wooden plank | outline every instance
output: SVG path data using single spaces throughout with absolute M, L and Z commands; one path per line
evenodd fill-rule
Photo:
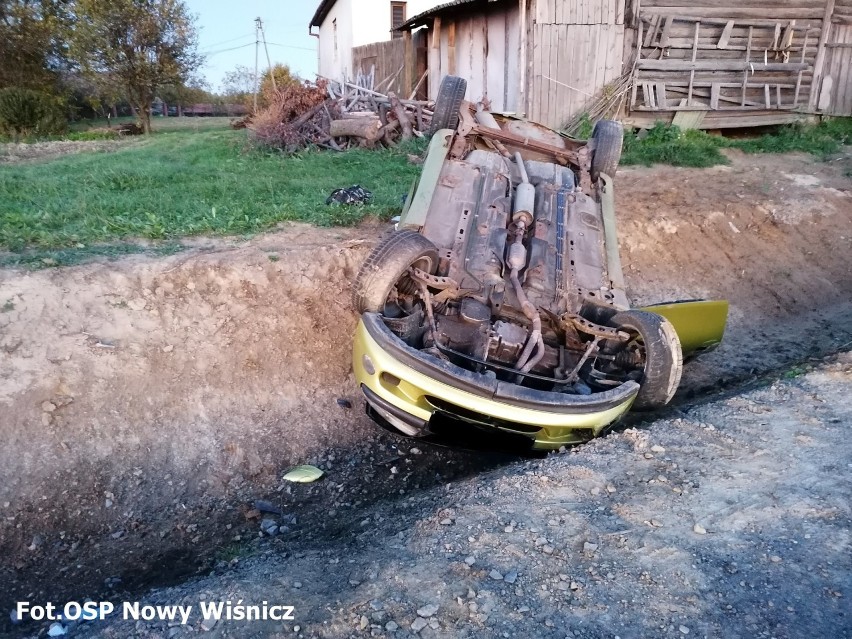
M 669 34 L 672 28 L 673 20 L 671 17 L 667 17 L 665 21 L 663 29 L 659 39 L 659 46 L 663 48 L 668 46 L 669 40 Z
M 526 40 L 521 37 L 521 18 L 519 11 L 505 10 L 506 49 L 504 66 L 506 70 L 505 101 L 507 111 L 522 113 L 524 109 L 523 101 L 524 91 L 521 87 L 522 78 L 526 77 L 523 71 L 525 56 L 521 51 L 521 43 Z
M 695 129 L 699 129 L 705 117 L 707 112 L 702 110 L 703 111 L 678 111 L 674 116 L 672 120 L 672 125 L 680 128 L 682 130 Z
M 557 65 L 557 75 L 555 76 L 561 84 L 557 86 L 556 95 L 557 104 L 565 104 L 570 97 L 569 90 L 566 85 L 570 85 L 571 79 L 571 71 L 573 66 L 570 54 L 570 47 L 572 43 L 570 39 L 570 31 L 572 26 L 564 24 L 558 26 L 557 54 L 561 63 Z
M 436 49 L 440 49 L 441 29 L 441 20 L 440 16 L 436 16 L 433 22 L 432 29 L 432 37 L 431 48 Z
M 817 106 L 818 94 L 818 88 L 821 82 L 826 51 L 825 46 L 830 34 L 832 28 L 831 19 L 835 6 L 835 0 L 826 0 L 825 9 L 823 15 L 822 31 L 818 43 L 816 56 L 813 69 L 813 79 L 808 103 L 810 108 L 814 110 Z
M 730 20 L 725 26 L 718 42 L 717 41 L 716 49 L 726 49 L 728 45 L 732 32 L 734 28 L 735 22 L 734 20 Z
M 802 82 L 802 70 L 797 75 L 797 79 L 795 88 L 793 106 L 798 106 L 799 102 L 800 91 Z M 807 46 L 808 36 L 806 33 L 805 37 L 804 42 L 802 49 L 801 58 L 800 62 L 804 63 L 805 61 Z
M 749 101 L 744 105 L 740 103 L 740 99 L 724 95 L 719 93 L 719 103 L 736 104 L 739 106 L 759 106 L 763 109 L 763 102 Z M 708 103 L 705 107 L 709 107 L 709 102 L 711 95 L 711 91 L 698 88 L 693 88 L 693 104 L 687 104 L 687 106 L 703 106 L 694 102 L 695 99 L 707 99 Z M 685 88 L 677 86 L 667 85 L 667 90 L 669 94 L 673 93 L 678 94 L 687 93 Z
M 771 97 L 769 84 L 765 84 L 764 86 L 765 98 L 765 105 L 767 109 L 771 108 Z
M 656 103 L 659 109 L 666 109 L 668 104 L 666 96 L 666 87 L 665 83 L 655 83 L 656 97 Z
M 691 59 L 693 63 L 697 60 L 698 44 L 701 24 L 700 21 L 695 21 L 692 57 Z M 695 76 L 695 70 L 691 70 L 690 73 L 689 88 L 687 98 L 687 105 L 690 105 L 692 100 L 692 93 Z
M 823 11 L 819 9 L 777 8 L 755 9 L 756 8 L 709 7 L 707 1 L 693 5 L 674 7 L 653 7 L 653 13 L 663 16 L 683 16 L 709 18 L 723 18 L 727 20 L 741 18 L 746 19 L 783 20 L 794 19 L 798 20 L 813 19 L 819 19 L 823 17 Z
M 450 75 L 456 75 L 457 62 L 456 55 L 456 25 L 455 21 L 450 21 L 447 26 L 447 48 L 448 62 L 447 73 Z
M 643 102 L 645 107 L 649 108 L 656 109 L 656 99 L 654 90 L 654 86 L 650 83 L 643 83 L 642 87 L 643 95 Z
M 507 41 L 506 34 L 506 12 L 495 12 L 486 15 L 486 38 L 487 56 L 483 56 L 486 77 L 484 83 L 486 93 L 492 101 L 492 110 L 497 111 L 507 111 L 506 101 L 506 93 L 508 66 L 508 62 L 506 54 Z M 518 64 L 516 59 L 513 64 Z
M 660 16 L 656 15 L 652 16 L 646 33 L 644 42 L 643 43 L 643 47 L 651 47 L 657 32 Z
M 817 118 L 805 114 L 774 110 L 767 112 L 755 112 L 747 115 L 740 112 L 707 112 L 701 125 L 701 129 L 719 129 L 777 125 L 798 122 L 815 122 Z M 652 128 L 657 121 L 671 121 L 673 113 L 657 112 L 632 112 L 623 119 L 624 125 L 640 128 Z
M 615 24 L 620 25 L 625 25 L 625 12 L 626 8 L 625 6 L 626 0 L 615 0 Z
M 794 72 L 807 69 L 809 65 L 797 63 L 770 63 L 756 62 L 748 63 L 742 60 L 701 60 L 695 61 L 663 59 L 659 60 L 642 59 L 638 61 L 637 68 L 644 70 L 673 71 L 688 71 L 693 69 L 697 71 L 742 71 L 750 68 L 756 71 L 773 71 Z
M 532 85 L 529 98 L 530 102 L 530 117 L 536 121 L 540 121 L 542 113 L 541 108 L 541 87 L 544 81 L 542 77 L 542 41 L 543 25 L 539 24 L 533 24 L 533 62 Z
M 415 53 L 412 39 L 412 35 L 410 31 L 403 32 L 404 56 L 404 67 L 403 90 L 401 94 L 403 98 L 410 93 L 414 86 L 415 81 L 414 76 L 416 64 Z
M 719 83 L 714 83 L 711 85 L 710 106 L 711 110 L 717 110 L 719 107 L 719 103 L 720 87 Z

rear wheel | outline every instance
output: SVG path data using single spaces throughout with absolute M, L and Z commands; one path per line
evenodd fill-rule
M 406 229 L 395 232 L 377 246 L 362 266 L 355 280 L 353 296 L 353 303 L 358 313 L 371 312 L 384 313 L 389 298 L 395 298 L 400 293 L 399 288 L 410 288 L 413 284 L 407 274 L 409 268 L 413 266 L 432 275 L 438 268 L 438 252 L 434 244 L 418 232 Z
M 433 135 L 441 129 L 455 129 L 459 122 L 459 110 L 464 99 L 467 84 L 466 80 L 460 77 L 447 75 L 443 78 L 435 102 L 435 107 L 429 133 Z
M 591 176 L 593 180 L 597 180 L 602 172 L 614 179 L 620 161 L 623 143 L 623 126 L 619 122 L 612 120 L 599 120 L 594 127 L 591 139 L 594 141 L 594 147 L 591 166 Z
M 627 370 L 627 377 L 636 379 L 640 384 L 640 390 L 632 407 L 642 410 L 650 410 L 661 407 L 669 403 L 678 388 L 683 366 L 681 345 L 673 325 L 667 320 L 659 315 L 645 311 L 632 310 L 618 313 L 611 318 L 609 325 L 630 334 L 629 342 L 616 354 Z

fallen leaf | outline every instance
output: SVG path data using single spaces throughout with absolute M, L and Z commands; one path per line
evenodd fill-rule
M 300 465 L 287 472 L 283 477 L 284 480 L 301 483 L 308 483 L 313 482 L 323 476 L 323 471 L 316 467 L 311 465 Z

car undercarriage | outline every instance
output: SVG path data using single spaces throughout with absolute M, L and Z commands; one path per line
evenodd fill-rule
M 390 343 L 372 343 L 372 349 L 396 350 L 413 368 L 442 381 L 442 388 L 464 386 L 461 380 L 472 373 L 479 385 L 496 384 L 490 397 L 534 396 L 535 419 L 554 410 L 583 412 L 583 402 L 596 406 L 609 397 L 619 405 L 600 408 L 594 428 L 610 422 L 630 407 L 651 409 L 669 403 L 679 385 L 685 349 L 668 314 L 682 318 L 689 354 L 714 347 L 720 341 L 728 306 L 723 302 L 688 302 L 676 311 L 662 307 L 631 309 L 626 295 L 616 236 L 613 181 L 622 145 L 621 124 L 600 120 L 589 141 L 574 140 L 535 123 L 487 112 L 482 105 L 449 100 L 458 110 L 443 112 L 445 127 L 434 131 L 419 180 L 413 186 L 395 232 L 377 246 L 358 274 L 353 299 L 358 312 L 375 317 L 411 351 L 405 353 Z M 443 404 L 421 390 L 405 392 L 400 376 L 376 373 L 366 349 L 357 364 L 367 395 L 391 412 L 405 404 L 409 413 L 442 408 Z M 374 339 L 383 340 L 372 320 L 366 322 Z M 712 322 L 699 320 L 704 311 L 714 314 Z M 503 410 L 492 403 L 479 412 Z M 468 407 L 456 406 L 455 415 Z

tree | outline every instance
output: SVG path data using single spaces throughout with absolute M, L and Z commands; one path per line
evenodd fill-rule
M 94 79 L 105 79 L 122 89 L 131 105 L 137 110 L 146 134 L 150 132 L 151 107 L 159 89 L 168 85 L 183 85 L 191 73 L 201 65 L 202 58 L 197 51 L 197 30 L 194 16 L 190 15 L 182 0 L 78 0 L 72 50 L 84 71 Z
M 289 66 L 278 63 L 261 75 L 260 91 L 260 95 L 263 105 L 268 105 L 276 89 L 280 90 L 287 86 L 300 82 L 298 78 L 292 74 Z M 273 83 L 272 77 L 276 82 Z
M 241 65 L 237 65 L 234 70 L 226 73 L 222 83 L 222 94 L 229 102 L 243 104 L 248 108 L 251 108 L 252 97 L 256 87 L 256 78 L 253 70 L 248 67 Z
M 15 87 L 31 89 L 45 93 L 55 93 L 60 71 L 67 66 L 65 45 L 70 21 L 69 0 L 0 0 L 0 88 Z

